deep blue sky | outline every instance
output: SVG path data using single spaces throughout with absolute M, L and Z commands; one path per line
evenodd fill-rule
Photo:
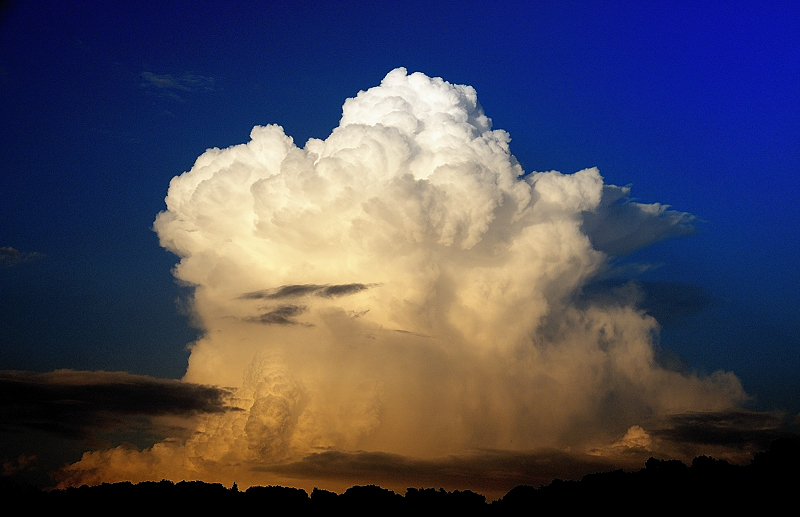
M 186 346 L 196 334 L 174 300 L 189 293 L 175 284 L 169 271 L 178 259 L 161 248 L 150 226 L 163 205 L 170 178 L 188 169 L 206 148 L 245 143 L 253 125 L 277 123 L 302 146 L 309 137 L 325 138 L 338 123 L 344 99 L 378 84 L 385 74 L 399 66 L 475 87 L 486 114 L 512 137 L 511 149 L 526 171 L 559 170 L 566 173 L 597 165 L 609 184 L 631 185 L 633 196 L 644 202 L 660 202 L 698 216 L 698 234 L 657 244 L 625 261 L 661 265 L 638 278 L 650 286 L 654 314 L 663 318 L 662 342 L 700 371 L 734 370 L 760 409 L 800 410 L 800 180 L 800 7 L 794 2 L 578 2 L 400 2 L 255 2 L 239 6 L 226 2 L 154 2 L 144 7 L 117 7 L 108 2 L 12 1 L 0 9 L 0 248 L 6 248 L 0 272 L 0 369 L 50 370 L 59 368 L 120 370 L 176 379 L 186 370 Z

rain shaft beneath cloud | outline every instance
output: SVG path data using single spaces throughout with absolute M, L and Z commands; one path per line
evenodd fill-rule
M 204 152 L 191 170 L 171 180 L 166 204 L 154 223 L 162 245 L 181 258 L 173 273 L 178 280 L 194 286 L 193 311 L 205 334 L 192 347 L 185 381 L 236 388 L 237 411 L 203 416 L 189 437 L 166 440 L 145 451 L 115 449 L 88 454 L 69 469 L 79 479 L 93 468 L 113 472 L 118 462 L 147 465 L 147 478 L 209 476 L 228 468 L 292 462 L 318 451 L 375 451 L 417 458 L 435 458 L 480 449 L 527 450 L 543 447 L 588 451 L 616 441 L 647 420 L 686 411 L 718 411 L 737 406 L 745 397 L 737 377 L 724 371 L 702 377 L 661 368 L 654 355 L 658 323 L 631 304 L 587 301 L 581 289 L 607 271 L 611 257 L 691 230 L 691 217 L 658 204 L 639 204 L 629 199 L 627 189 L 604 184 L 597 168 L 566 174 L 553 171 L 525 173 L 510 152 L 508 133 L 493 129 L 472 88 L 400 69 L 390 72 L 379 85 L 345 101 L 340 124 L 326 140 L 311 139 L 301 149 L 276 125 L 253 128 L 249 143 Z

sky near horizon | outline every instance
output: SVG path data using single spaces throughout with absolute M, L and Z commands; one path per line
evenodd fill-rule
M 535 468 L 545 447 L 557 475 L 636 462 L 653 454 L 677 457 L 708 450 L 735 459 L 791 424 L 800 410 L 800 218 L 797 213 L 800 155 L 800 9 L 789 2 L 726 2 L 714 7 L 681 3 L 507 2 L 371 3 L 361 2 L 230 4 L 165 1 L 143 9 L 96 2 L 6 2 L 0 8 L 0 365 L 5 401 L 2 409 L 6 471 L 44 469 L 29 459 L 55 446 L 72 453 L 61 482 L 131 479 L 156 465 L 165 476 L 219 474 L 221 482 L 327 479 L 330 484 L 442 482 L 455 489 L 491 472 L 516 472 L 524 482 L 549 476 Z M 738 431 L 736 444 L 697 438 L 708 429 Z M 67 410 L 66 399 L 84 400 L 87 410 Z M 517 478 L 509 475 L 487 489 L 503 490 Z

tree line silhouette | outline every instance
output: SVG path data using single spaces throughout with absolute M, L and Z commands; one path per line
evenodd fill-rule
M 488 515 L 501 515 L 540 512 L 579 512 L 606 508 L 624 512 L 643 511 L 658 513 L 677 511 L 694 513 L 755 508 L 760 510 L 779 509 L 794 501 L 794 493 L 800 480 L 800 437 L 786 437 L 774 441 L 768 450 L 756 454 L 749 465 L 740 466 L 706 456 L 696 457 L 689 466 L 678 460 L 649 459 L 640 471 L 630 472 L 620 470 L 586 475 L 579 481 L 555 480 L 545 487 L 517 486 L 497 501 L 487 502 L 485 496 L 468 490 L 447 492 L 443 489 L 410 488 L 402 495 L 375 485 L 353 486 L 341 494 L 315 488 L 310 494 L 302 489 L 278 486 L 253 486 L 241 492 L 235 483 L 230 489 L 218 483 L 207 483 L 199 481 L 122 483 L 104 484 L 47 491 L 14 483 L 8 478 L 0 479 L 0 494 L 7 505 L 16 501 L 27 511 L 77 509 L 89 514 L 119 511 L 203 511 L 252 509 L 269 514 L 274 511 L 291 511 L 295 514 L 309 514 L 321 511 L 347 511 L 359 514 L 372 513 L 406 515 L 415 511 L 460 511 Z

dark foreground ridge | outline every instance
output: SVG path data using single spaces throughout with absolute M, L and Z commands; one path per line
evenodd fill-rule
M 0 479 L 0 495 L 6 503 L 18 501 L 26 511 L 75 509 L 91 515 L 122 510 L 139 511 L 181 510 L 222 511 L 253 509 L 261 512 L 290 511 L 295 515 L 316 514 L 321 511 L 347 511 L 362 514 L 377 512 L 383 515 L 405 515 L 418 510 L 464 511 L 471 514 L 504 515 L 537 512 L 579 512 L 606 508 L 618 511 L 645 511 L 662 515 L 663 511 L 704 512 L 747 508 L 778 509 L 795 501 L 794 493 L 800 480 L 800 437 L 776 439 L 767 451 L 756 454 L 748 466 L 739 466 L 706 456 L 696 457 L 689 466 L 678 460 L 648 459 L 644 468 L 636 472 L 615 471 L 586 475 L 579 481 L 555 480 L 545 487 L 517 486 L 497 501 L 487 502 L 485 496 L 468 490 L 448 492 L 444 490 L 408 488 L 404 496 L 375 485 L 353 486 L 341 494 L 315 488 L 309 495 L 305 490 L 278 486 L 252 486 L 245 491 L 200 481 L 119 483 L 46 491 L 31 487 L 16 485 L 7 479 Z

